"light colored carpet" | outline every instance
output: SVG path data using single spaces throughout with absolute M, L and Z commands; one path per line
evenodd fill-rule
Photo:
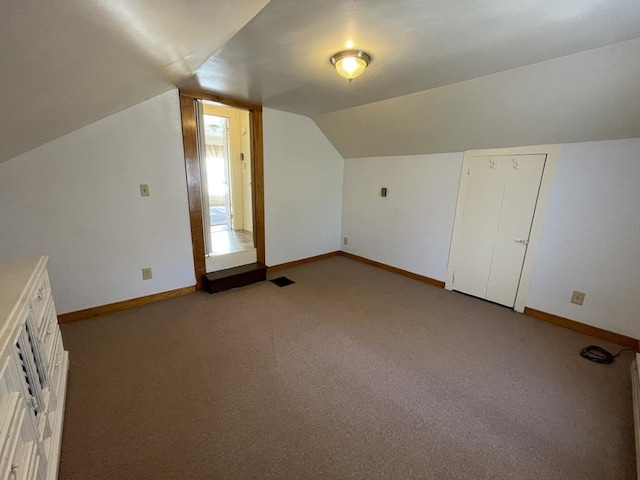
M 629 370 L 632 355 L 624 354 L 612 365 L 595 365 L 577 355 L 582 347 L 593 342 L 617 351 L 617 346 L 536 320 L 484 301 L 440 289 L 340 257 L 277 272 L 298 282 L 281 289 L 268 282 L 212 296 L 202 293 L 63 326 L 64 343 L 70 351 L 71 365 L 60 472 L 60 479 L 520 479 L 622 480 L 635 478 L 634 442 Z

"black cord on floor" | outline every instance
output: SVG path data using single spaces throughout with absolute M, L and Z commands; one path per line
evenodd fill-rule
M 622 352 L 627 351 L 635 352 L 635 350 L 629 348 L 621 349 L 618 353 L 614 355 L 608 351 L 601 347 L 595 345 L 591 345 L 582 349 L 580 353 L 581 356 L 593 362 L 601 364 L 611 364 Z

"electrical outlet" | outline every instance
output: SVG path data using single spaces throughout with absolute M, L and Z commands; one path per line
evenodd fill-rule
M 142 197 L 146 197 L 150 196 L 148 184 L 140 184 L 140 194 Z
M 142 276 L 143 280 L 147 280 L 152 279 L 152 268 L 150 267 L 146 268 L 142 268 Z
M 343 245 L 348 245 L 348 237 L 343 237 Z
M 573 293 L 571 299 L 571 303 L 574 304 L 579 305 L 583 305 L 585 298 L 586 294 L 582 292 L 577 291 L 573 291 Z

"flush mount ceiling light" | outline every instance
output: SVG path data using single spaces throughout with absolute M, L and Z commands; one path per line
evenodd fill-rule
M 371 56 L 366 52 L 358 50 L 346 50 L 334 54 L 330 59 L 331 62 L 335 67 L 338 73 L 350 82 L 356 77 L 362 74 L 372 60 Z

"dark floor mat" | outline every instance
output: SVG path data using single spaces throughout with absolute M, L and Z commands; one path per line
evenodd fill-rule
M 295 283 L 295 282 L 286 277 L 280 277 L 270 280 L 270 281 L 279 287 L 284 287 Z

